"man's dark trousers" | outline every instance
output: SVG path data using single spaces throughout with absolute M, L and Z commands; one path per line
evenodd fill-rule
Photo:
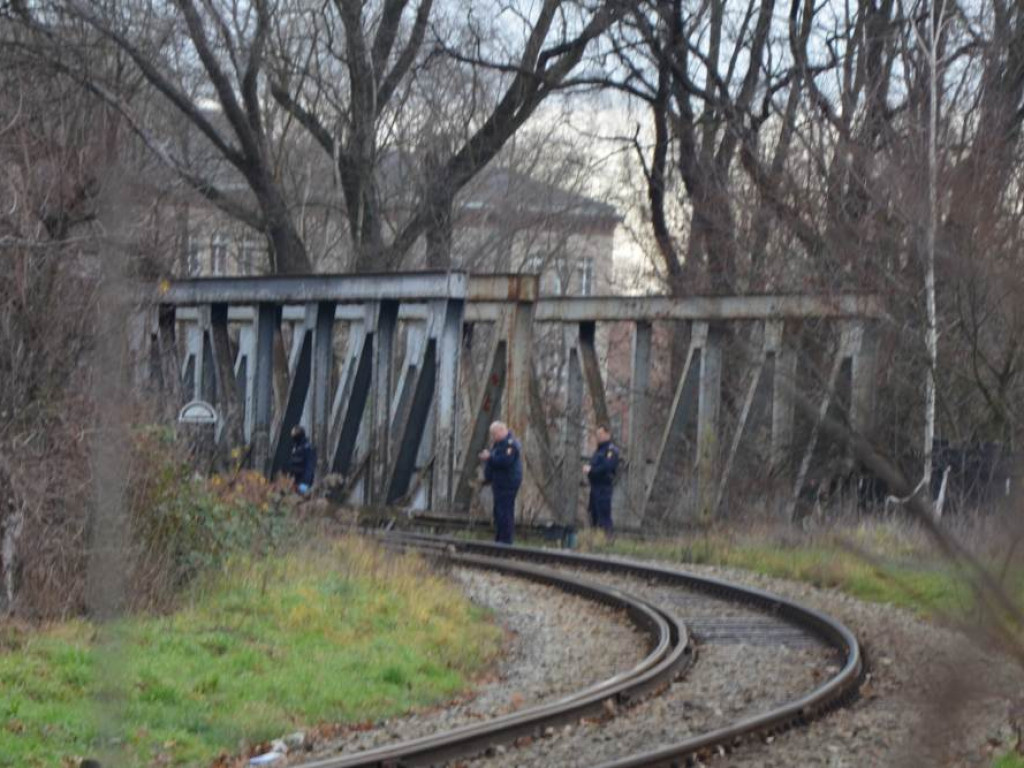
M 523 471 L 521 456 L 521 447 L 510 431 L 504 438 L 495 442 L 492 447 L 484 468 L 485 480 L 491 483 L 494 502 L 494 519 L 496 532 L 495 541 L 509 545 L 513 544 L 515 498 L 522 481 Z
M 504 544 L 512 545 L 514 532 L 514 515 L 516 491 L 508 491 L 495 489 L 493 493 L 494 503 L 494 520 L 496 533 L 495 542 Z
M 612 534 L 612 507 L 613 485 L 591 485 L 589 501 L 589 509 L 592 526 L 601 528 L 608 534 Z

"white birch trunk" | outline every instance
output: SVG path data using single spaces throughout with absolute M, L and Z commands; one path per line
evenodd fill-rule
M 938 339 L 936 315 L 935 276 L 935 249 L 937 218 L 937 150 L 936 143 L 937 121 L 937 45 L 936 38 L 937 24 L 933 13 L 929 55 L 930 83 L 928 142 L 928 218 L 926 235 L 925 272 L 926 312 L 926 337 L 927 367 L 925 397 L 925 423 L 923 477 L 926 489 L 930 487 L 933 459 L 932 455 L 935 432 L 936 394 L 936 374 L 938 351 Z
M 928 207 L 925 240 L 925 281 L 926 319 L 925 342 L 927 361 L 925 384 L 925 421 L 923 449 L 922 485 L 928 490 L 932 471 L 936 413 L 936 380 L 938 349 L 935 265 L 936 239 L 938 223 L 938 152 L 937 148 L 939 80 L 940 76 L 939 41 L 945 8 L 945 0 L 941 0 L 937 8 L 930 13 L 930 29 L 927 44 L 917 34 L 917 42 L 927 57 L 929 72 L 929 101 L 927 161 L 928 165 Z

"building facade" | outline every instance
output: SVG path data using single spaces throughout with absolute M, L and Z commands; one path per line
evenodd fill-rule
M 457 198 L 453 218 L 451 256 L 452 268 L 478 273 L 540 273 L 542 295 L 596 295 L 612 292 L 614 235 L 621 219 L 613 206 L 506 169 L 482 172 Z M 263 234 L 230 217 L 203 200 L 194 198 L 183 201 L 184 251 L 175 270 L 182 276 L 197 277 L 255 275 L 266 273 L 269 263 L 267 242 Z M 342 211 L 336 200 L 332 205 L 326 192 L 306 199 L 296 219 L 314 267 L 320 273 L 347 272 L 353 257 Z M 424 245 L 417 242 L 400 267 L 409 271 L 425 268 Z M 243 185 L 232 184 L 230 192 L 243 196 L 249 193 Z

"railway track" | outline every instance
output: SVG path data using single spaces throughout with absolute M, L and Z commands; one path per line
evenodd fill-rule
M 735 747 L 745 739 L 770 735 L 809 721 L 854 698 L 864 666 L 857 640 L 843 625 L 812 609 L 761 591 L 643 563 L 545 549 L 517 548 L 416 534 L 389 534 L 383 538 L 387 545 L 418 550 L 460 566 L 500 571 L 517 577 L 545 583 L 622 610 L 648 638 L 648 654 L 631 669 L 557 701 L 431 736 L 303 764 L 303 768 L 338 768 L 431 765 L 482 754 L 526 736 L 534 737 L 611 707 L 634 713 L 646 728 L 644 703 L 631 710 L 628 705 L 659 699 L 648 695 L 660 688 L 667 698 L 686 698 L 690 680 L 672 684 L 691 665 L 694 637 L 702 647 L 737 645 L 750 664 L 790 662 L 805 667 L 803 652 L 817 660 L 816 682 L 806 682 L 806 669 L 782 674 L 805 685 L 797 692 L 779 691 L 763 702 L 755 695 L 750 707 L 733 719 L 724 713 L 703 723 L 697 733 L 684 716 L 677 724 L 667 723 L 662 736 L 656 739 L 623 738 L 623 754 L 608 755 L 617 747 L 613 744 L 597 759 L 579 758 L 583 743 L 597 735 L 581 727 L 575 735 L 581 745 L 562 744 L 566 756 L 520 754 L 519 749 L 507 755 L 509 764 L 600 764 L 604 768 L 685 765 Z M 662 710 L 673 712 L 671 701 Z

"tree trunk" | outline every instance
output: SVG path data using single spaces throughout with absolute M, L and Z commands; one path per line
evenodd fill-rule
M 452 268 L 452 206 L 450 201 L 446 201 L 438 205 L 430 226 L 426 232 L 426 267 L 431 270 L 447 270 Z
M 284 199 L 277 187 L 272 184 L 263 186 L 262 193 L 257 197 L 266 222 L 266 234 L 271 244 L 270 261 L 270 272 L 277 274 L 308 274 L 313 272 L 304 244 L 297 231 L 289 213 Z
M 939 74 L 939 34 L 943 21 L 944 1 L 930 15 L 931 23 L 930 38 L 927 50 L 929 71 L 928 166 L 928 210 L 927 215 L 925 259 L 926 329 L 925 337 L 927 357 L 925 404 L 924 456 L 922 478 L 925 488 L 930 488 L 936 415 L 936 382 L 938 347 L 938 338 L 936 312 L 935 258 L 938 211 L 937 174 L 938 85 Z M 935 508 L 937 515 L 941 514 L 941 505 Z

